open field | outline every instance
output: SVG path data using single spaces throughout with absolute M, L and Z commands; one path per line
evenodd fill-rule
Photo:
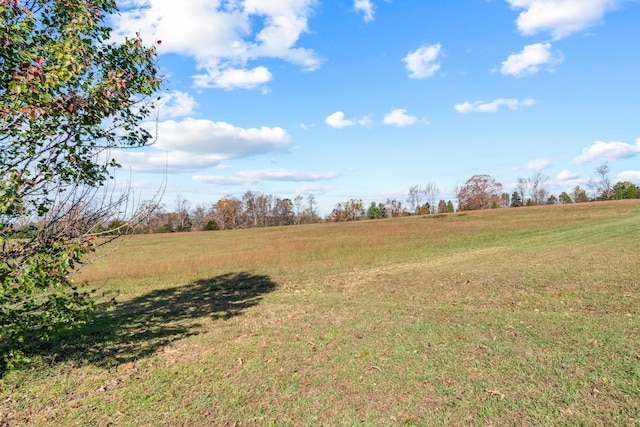
M 349 223 L 132 237 L 80 273 L 95 291 L 100 305 L 94 322 L 68 335 L 64 341 L 34 349 L 35 363 L 30 369 L 8 373 L 0 381 L 0 425 L 108 426 L 359 425 L 640 425 L 640 200 L 543 207 L 508 209 Z

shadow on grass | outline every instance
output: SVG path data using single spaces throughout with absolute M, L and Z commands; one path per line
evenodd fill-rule
M 244 273 L 235 273 L 199 280 L 187 285 L 157 290 L 121 303 L 102 304 L 98 306 L 94 317 L 88 324 L 69 333 L 54 342 L 50 342 L 34 349 L 34 355 L 40 355 L 51 362 L 72 361 L 81 364 L 88 363 L 107 367 L 137 360 L 149 355 L 175 341 L 202 332 L 202 325 L 199 321 L 206 317 L 217 319 L 228 319 L 242 314 L 247 308 L 257 305 L 264 294 L 275 290 L 276 284 L 267 276 Z

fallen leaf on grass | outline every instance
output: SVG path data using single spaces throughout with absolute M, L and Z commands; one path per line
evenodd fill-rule
M 371 370 L 379 370 L 377 371 L 382 372 L 382 369 L 380 367 L 373 365 L 368 368 Z
M 495 396 L 499 396 L 501 400 L 504 399 L 505 395 L 505 394 L 497 390 L 495 390 L 485 389 L 485 392 L 490 394 L 491 395 Z

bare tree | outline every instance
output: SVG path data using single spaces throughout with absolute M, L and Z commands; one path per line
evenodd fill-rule
M 614 191 L 614 185 L 612 182 L 610 175 L 610 168 L 606 162 L 595 168 L 594 175 L 589 181 L 588 186 L 592 190 L 594 199 L 608 200 L 612 198 Z
M 436 210 L 436 201 L 440 193 L 440 190 L 435 182 L 430 182 L 425 185 L 424 189 L 424 193 L 430 207 L 431 213 L 434 213 Z

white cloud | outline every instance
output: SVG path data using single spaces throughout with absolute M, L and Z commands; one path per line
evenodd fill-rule
M 557 177 L 556 177 L 558 181 L 572 181 L 578 178 L 580 176 L 579 175 L 570 171 L 565 169 L 558 173 Z
M 224 157 L 217 154 L 196 154 L 178 151 L 161 151 L 157 150 L 149 151 L 135 151 L 118 150 L 110 153 L 112 158 L 116 159 L 123 167 L 126 170 L 145 172 L 179 172 L 192 171 L 217 166 Z
M 582 154 L 574 159 L 574 163 L 580 164 L 595 160 L 614 160 L 622 158 L 628 158 L 633 157 L 640 153 L 640 138 L 638 138 L 635 145 L 636 146 L 621 142 L 607 142 L 597 141 L 589 147 L 583 149 Z
M 511 75 L 517 77 L 522 77 L 528 75 L 537 73 L 543 65 L 548 65 L 550 70 L 552 70 L 552 66 L 563 61 L 562 55 L 558 53 L 555 57 L 551 51 L 551 43 L 536 43 L 525 46 L 521 52 L 516 54 L 511 54 L 502 64 L 500 72 L 505 75 Z
M 358 125 L 364 126 L 368 126 L 372 124 L 372 119 L 368 116 L 363 117 L 359 119 L 345 119 L 345 115 L 342 111 L 338 111 L 326 117 L 325 122 L 328 125 L 334 128 L 340 129 L 346 127 Z
M 357 123 L 352 120 L 346 120 L 343 111 L 338 111 L 328 116 L 325 120 L 326 124 L 332 127 L 339 129 L 344 127 L 353 126 Z
M 279 127 L 242 128 L 223 122 L 214 122 L 209 120 L 188 118 L 181 121 L 168 120 L 157 124 L 158 139 L 154 147 L 163 150 L 169 151 L 173 150 L 199 154 L 215 153 L 226 159 L 248 157 L 258 154 L 284 151 L 288 148 L 291 138 L 287 131 Z M 156 126 L 154 122 L 151 126 Z
M 193 114 L 195 108 L 198 105 L 193 97 L 187 93 L 175 90 L 161 96 L 160 100 L 156 102 L 154 106 L 158 113 L 158 117 L 161 119 L 183 117 Z
M 283 169 L 263 169 L 261 170 L 241 171 L 236 174 L 238 175 L 252 181 L 291 181 L 296 182 L 307 181 L 330 180 L 340 175 L 336 172 L 312 172 L 298 171 Z
M 115 151 L 110 154 L 126 168 L 139 171 L 161 171 L 167 170 L 190 171 L 217 166 L 224 160 L 250 157 L 262 154 L 284 152 L 289 148 L 291 138 L 287 131 L 279 127 L 242 128 L 223 122 L 214 122 L 209 120 L 188 118 L 180 121 L 170 120 L 154 123 L 146 123 L 145 127 L 152 132 L 157 132 L 158 138 L 155 144 L 144 151 Z
M 546 169 L 552 166 L 553 162 L 548 158 L 537 158 L 539 159 L 534 159 L 526 163 L 523 167 L 524 169 L 531 170 L 541 170 Z
M 298 65 L 307 71 L 318 68 L 321 61 L 314 51 L 297 45 L 301 34 L 309 31 L 307 23 L 317 0 L 282 0 L 278 1 L 246 0 L 242 1 L 192 0 L 185 2 L 161 0 L 137 0 L 133 1 L 120 1 L 121 13 L 112 17 L 115 37 L 122 38 L 139 32 L 144 41 L 163 40 L 159 54 L 171 53 L 194 58 L 198 68 L 205 71 L 194 80 L 196 84 L 204 87 L 243 88 L 252 88 L 267 81 L 271 75 L 265 67 L 246 68 L 247 63 L 262 58 L 278 58 Z
M 354 8 L 356 11 L 360 11 L 364 13 L 364 21 L 369 22 L 374 20 L 374 7 L 370 0 L 354 0 Z
M 259 66 L 250 70 L 244 69 L 234 69 L 230 68 L 220 71 L 215 69 L 209 70 L 206 74 L 194 75 L 194 86 L 199 87 L 208 88 L 212 87 L 221 88 L 227 90 L 232 90 L 237 88 L 248 89 L 252 89 L 269 82 L 273 76 L 265 66 Z
M 506 0 L 514 9 L 524 9 L 517 18 L 517 25 L 520 32 L 526 35 L 533 35 L 542 32 L 549 32 L 556 39 L 562 38 L 600 22 L 606 12 L 613 9 L 625 0 Z
M 394 125 L 402 127 L 414 124 L 418 121 L 417 117 L 406 114 L 406 109 L 394 109 L 383 118 L 383 123 L 389 125 Z
M 493 101 L 488 103 L 484 103 L 480 101 L 472 103 L 466 102 L 453 106 L 455 110 L 461 113 L 482 112 L 494 113 L 498 111 L 501 106 L 505 106 L 510 110 L 517 110 L 523 107 L 535 105 L 535 101 L 530 98 L 521 101 L 514 99 L 497 98 Z
M 229 185 L 250 185 L 262 181 L 276 181 L 299 182 L 330 180 L 340 175 L 336 172 L 310 172 L 281 169 L 263 169 L 261 170 L 254 170 L 242 171 L 236 172 L 232 177 L 205 175 L 196 175 L 191 178 L 206 184 Z
M 415 51 L 408 54 L 403 60 L 409 73 L 410 78 L 415 79 L 422 79 L 433 76 L 440 68 L 440 63 L 437 61 L 441 54 L 441 44 L 435 44 L 426 46 L 422 46 Z
M 619 173 L 616 178 L 616 182 L 621 182 L 628 181 L 638 185 L 640 185 L 640 171 L 625 171 L 620 173 Z

